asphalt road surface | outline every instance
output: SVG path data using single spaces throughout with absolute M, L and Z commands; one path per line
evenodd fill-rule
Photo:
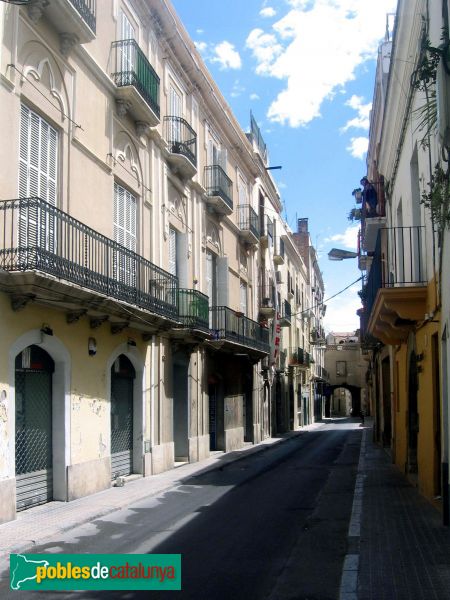
M 347 549 L 347 536 L 361 436 L 358 424 L 349 420 L 337 420 L 310 432 L 304 432 L 281 443 L 216 470 L 186 478 L 183 483 L 158 496 L 150 498 L 69 531 L 29 551 L 36 553 L 182 553 L 182 592 L 29 592 L 11 591 L 5 579 L 0 585 L 0 598 L 27 599 L 31 598 L 72 599 L 118 598 L 129 600 L 136 598 L 177 598 L 203 600 L 333 600 L 338 598 L 342 565 Z

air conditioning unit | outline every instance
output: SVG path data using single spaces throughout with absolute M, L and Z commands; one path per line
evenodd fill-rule
M 278 284 L 282 284 L 283 283 L 282 278 L 282 272 L 280 271 L 276 271 L 275 274 L 276 283 Z

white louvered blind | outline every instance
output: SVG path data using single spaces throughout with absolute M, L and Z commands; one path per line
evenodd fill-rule
M 246 283 L 241 281 L 240 284 L 240 310 L 246 317 L 247 315 L 247 287 Z
M 134 51 L 131 45 L 127 45 L 122 47 L 121 54 L 121 68 L 123 72 L 134 71 Z M 125 13 L 121 11 L 120 21 L 121 31 L 121 40 L 135 40 L 135 30 Z
M 18 185 L 20 198 L 39 197 L 53 206 L 57 205 L 58 137 L 58 132 L 37 114 L 24 105 L 21 105 L 19 152 L 19 178 Z M 36 206 L 28 206 L 20 208 L 19 215 L 19 247 L 30 249 L 43 248 L 54 252 L 55 244 L 55 237 L 54 216 Z M 22 260 L 27 260 L 24 252 Z
M 136 232 L 137 228 L 136 219 L 136 198 L 127 190 L 115 182 L 114 187 L 114 240 L 129 250 L 136 252 Z M 115 276 L 122 282 L 131 286 L 135 285 L 136 264 L 134 255 L 130 255 L 125 252 L 118 252 L 114 260 L 114 266 Z
M 20 136 L 19 177 L 19 197 L 27 197 L 38 196 L 55 206 L 57 199 L 57 176 L 58 132 L 43 119 L 27 107 L 22 104 L 21 109 Z
M 169 271 L 172 275 L 177 276 L 177 233 L 175 229 L 171 228 L 169 230 Z

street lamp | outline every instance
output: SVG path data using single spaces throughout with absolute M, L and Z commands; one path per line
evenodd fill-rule
M 336 261 L 341 261 L 345 259 L 353 259 L 358 257 L 358 253 L 356 252 L 349 251 L 342 249 L 332 248 L 328 254 L 328 256 L 329 260 Z

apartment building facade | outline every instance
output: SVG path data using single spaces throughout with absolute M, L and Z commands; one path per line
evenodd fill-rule
M 370 403 L 375 420 L 375 437 L 391 451 L 393 460 L 428 499 L 441 498 L 443 477 L 442 432 L 443 420 L 441 394 L 441 308 L 447 292 L 444 286 L 445 271 L 442 267 L 442 237 L 443 233 L 426 197 L 436 189 L 436 170 L 442 163 L 445 152 L 437 121 L 430 117 L 430 97 L 439 97 L 436 85 L 437 74 L 443 66 L 440 59 L 427 76 L 432 49 L 440 46 L 446 2 L 406 2 L 399 0 L 393 38 L 388 35 L 380 47 L 371 119 L 367 175 L 377 194 L 376 211 L 370 208 L 363 194 L 359 194 L 362 211 L 360 266 L 367 273 L 362 293 L 363 307 L 360 312 L 363 347 L 369 352 L 370 361 L 367 376 Z
M 67 501 L 105 489 L 120 476 L 157 474 L 181 462 L 203 460 L 213 450 L 229 451 L 300 424 L 277 398 L 277 384 L 281 377 L 281 352 L 287 340 L 287 280 L 280 274 L 280 244 L 288 232 L 281 226 L 281 202 L 252 118 L 250 134 L 242 132 L 169 1 L 31 0 L 21 6 L 0 2 L 0 127 L 8 143 L 1 147 L 0 256 L 1 351 L 0 522 L 14 518 L 17 511 L 52 500 Z M 280 225 L 270 246 L 261 226 L 267 214 Z M 304 266 L 291 243 L 293 271 L 305 287 Z M 267 297 L 275 299 L 276 314 L 263 313 Z M 276 296 L 266 296 L 265 283 L 273 285 Z

